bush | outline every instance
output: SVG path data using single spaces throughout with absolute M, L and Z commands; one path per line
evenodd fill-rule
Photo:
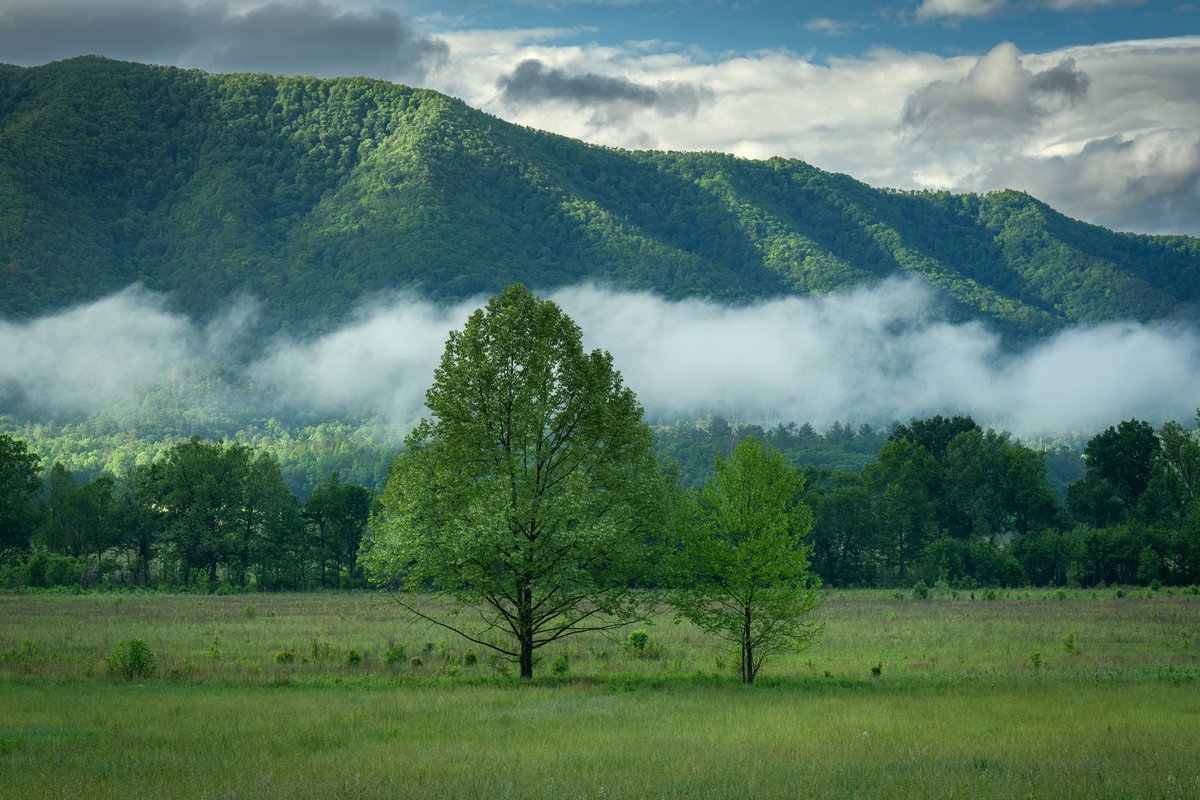
M 154 653 L 143 640 L 135 638 L 118 644 L 108 661 L 109 672 L 115 677 L 131 680 L 135 678 L 151 678 L 157 673 L 157 659 Z
M 912 592 L 912 598 L 919 600 L 924 600 L 929 598 L 929 590 L 927 586 L 923 581 L 919 581 L 914 586 Z
M 276 662 L 282 664 L 290 664 L 295 661 L 295 657 L 294 653 L 286 649 L 276 653 L 275 658 Z
M 477 664 L 478 659 L 476 654 L 472 651 L 467 651 L 463 656 L 463 666 L 469 667 Z
M 645 654 L 650 641 L 648 633 L 644 630 L 639 629 L 630 632 L 627 637 L 625 644 L 625 649 L 629 652 L 640 656 Z
M 363 655 L 355 649 L 351 648 L 346 654 L 345 659 L 346 666 L 357 666 L 361 664 L 363 660 Z
M 551 666 L 551 670 L 555 675 L 562 676 L 566 675 L 570 669 L 568 657 L 565 653 L 560 653 L 554 660 Z
M 383 652 L 383 660 L 386 665 L 392 666 L 403 663 L 406 658 L 406 649 L 403 644 L 393 643 Z
M 25 567 L 25 582 L 28 586 L 42 588 L 73 585 L 78 585 L 82 582 L 83 566 L 76 558 L 40 549 L 31 555 Z

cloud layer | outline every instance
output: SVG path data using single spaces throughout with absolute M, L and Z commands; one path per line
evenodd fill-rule
M 936 413 L 969 413 L 981 422 L 1028 435 L 1099 429 L 1130 417 L 1189 420 L 1200 401 L 1200 331 L 1189 328 L 1119 324 L 1071 330 L 1020 353 L 1005 352 L 996 336 L 980 325 L 941 322 L 937 295 L 916 280 L 892 280 L 870 289 L 819 298 L 788 298 L 747 306 L 727 306 L 705 301 L 670 302 L 651 294 L 615 292 L 586 285 L 550 294 L 581 325 L 587 346 L 606 349 L 654 419 L 693 419 L 715 413 L 746 421 L 886 423 Z M 241 377 L 225 398 L 236 397 L 258 414 L 373 415 L 407 426 L 423 414 L 423 399 L 450 330 L 460 328 L 477 302 L 444 307 L 406 296 L 378 302 L 344 327 L 315 338 L 276 338 L 249 359 L 230 364 L 226 355 L 248 339 L 249 306 L 203 329 L 168 311 L 162 297 L 132 289 L 96 303 L 29 323 L 0 323 L 0 350 L 14 355 L 0 362 L 0 399 L 11 409 L 18 399 L 41 417 L 133 407 L 145 387 L 217 370 Z
M 447 63 L 430 74 L 432 85 L 510 120 L 611 146 L 723 151 L 750 158 L 793 157 L 882 186 L 979 192 L 1010 188 L 1027 190 L 1070 215 L 1124 230 L 1200 234 L 1200 195 L 1190 143 L 1200 137 L 1200 86 L 1193 67 L 1200 57 L 1200 37 L 1108 43 L 1028 54 L 1003 41 L 981 55 L 948 56 L 878 49 L 853 57 L 829 57 L 775 50 L 728 54 L 707 53 L 658 42 L 633 43 L 625 47 L 553 44 L 567 32 L 541 29 L 521 31 L 446 31 L 439 35 L 452 49 Z M 700 91 L 682 114 L 663 113 L 655 87 L 694 87 Z M 602 113 L 622 92 L 626 96 L 621 114 Z M 515 102 L 526 85 L 539 102 Z M 829 30 L 833 20 L 815 24 Z

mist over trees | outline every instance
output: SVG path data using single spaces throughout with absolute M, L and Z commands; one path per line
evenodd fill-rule
M 819 432 L 809 424 L 732 422 L 720 416 L 648 428 L 608 357 L 582 356 L 579 328 L 558 310 L 557 322 L 536 309 L 558 308 L 516 287 L 470 318 L 466 334 L 455 334 L 427 398 L 436 420 L 419 426 L 401 448 L 341 422 L 294 429 L 274 420 L 230 438 L 193 435 L 146 442 L 126 433 L 106 440 L 85 423 L 26 427 L 28 438 L 0 433 L 0 587 L 149 587 L 215 591 L 363 587 L 363 542 L 373 542 L 376 577 L 478 599 L 485 594 L 535 597 L 534 583 L 488 590 L 450 573 L 454 563 L 418 559 L 420 553 L 470 553 L 490 580 L 502 562 L 488 561 L 488 552 L 509 553 L 508 574 L 526 574 L 531 563 L 559 563 L 552 551 L 508 549 L 480 533 L 507 530 L 606 531 L 613 598 L 638 587 L 667 588 L 673 580 L 650 550 L 622 550 L 666 519 L 680 520 L 690 492 L 707 484 L 708 512 L 692 514 L 689 527 L 718 529 L 713 490 L 756 442 L 804 474 L 793 493 L 806 510 L 803 558 L 815 580 L 832 587 L 934 585 L 954 589 L 1021 585 L 1184 584 L 1200 581 L 1200 439 L 1195 428 L 1127 419 L 1090 438 L 1084 451 L 1030 446 L 963 415 L 914 418 L 886 429 L 837 423 Z M 575 617 L 546 616 L 546 628 L 514 627 L 521 661 L 530 661 L 529 643 L 554 640 Z M 524 366 L 525 352 L 500 346 L 542 337 L 552 344 L 546 354 Z M 508 517 L 486 509 L 505 484 L 517 488 Z M 573 597 L 627 620 L 621 601 L 605 607 L 591 591 Z M 571 404 L 607 391 L 612 395 L 604 413 Z M 615 499 L 591 522 L 585 522 L 592 494 Z M 629 511 L 623 540 L 612 526 L 623 506 Z M 78 451 L 92 454 L 83 469 L 63 457 Z M 618 483 L 576 486 L 581 474 Z M 529 602 L 504 611 L 529 618 Z M 582 586 L 584 571 L 562 585 Z M 504 316 L 500 303 L 523 313 Z M 436 543 L 453 530 L 461 539 Z M 471 428 L 490 419 L 499 428 Z M 573 478 L 552 478 L 558 468 Z

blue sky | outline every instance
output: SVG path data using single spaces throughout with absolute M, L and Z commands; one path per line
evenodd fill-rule
M 648 0 L 644 2 L 535 2 L 523 2 L 416 2 L 392 5 L 428 18 L 440 14 L 473 26 L 538 28 L 543 27 L 579 28 L 578 32 L 562 37 L 561 43 L 618 45 L 631 40 L 658 39 L 696 46 L 715 53 L 784 48 L 835 56 L 858 53 L 876 47 L 923 51 L 947 55 L 985 52 L 1004 39 L 1026 51 L 1132 38 L 1158 38 L 1199 31 L 1196 4 L 1183 2 L 1030 2 L 978 1 L 933 3 L 862 0 L 819 0 L 815 2 L 787 2 L 779 0 Z
M 366 75 L 440 90 L 505 119 L 613 147 L 727 151 L 747 158 L 794 157 L 883 187 L 983 192 L 1008 188 L 1025 190 L 1073 216 L 1122 230 L 1200 234 L 1200 9 L 1195 2 L 1104 0 L 854 0 L 796 3 L 765 0 L 519 0 L 429 2 L 425 0 L 0 0 L 0 61 L 29 65 L 85 53 L 222 71 L 259 71 L 323 76 Z

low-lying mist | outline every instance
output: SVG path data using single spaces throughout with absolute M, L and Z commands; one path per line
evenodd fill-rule
M 693 419 L 716 413 L 747 422 L 806 421 L 821 426 L 838 420 L 879 424 L 937 413 L 967 413 L 982 423 L 1029 436 L 1102 428 L 1128 418 L 1190 420 L 1200 399 L 1200 331 L 1180 325 L 1119 323 L 1072 329 L 1015 353 L 1003 347 L 998 336 L 981 324 L 953 324 L 942 318 L 936 294 L 919 281 L 897 279 L 847 294 L 819 297 L 790 297 L 739 307 L 701 300 L 669 301 L 655 295 L 581 286 L 547 293 L 582 326 L 586 346 L 607 349 L 653 419 Z M 422 416 L 424 396 L 450 330 L 461 326 L 483 298 L 446 307 L 407 294 L 374 301 L 343 326 L 319 336 L 255 338 L 253 303 L 238 301 L 224 318 L 203 326 L 170 311 L 163 297 L 135 287 L 93 303 L 29 322 L 0 322 L 0 412 L 47 419 L 135 410 L 146 392 L 166 384 L 209 404 L 217 396 L 232 415 L 374 416 L 404 426 Z

